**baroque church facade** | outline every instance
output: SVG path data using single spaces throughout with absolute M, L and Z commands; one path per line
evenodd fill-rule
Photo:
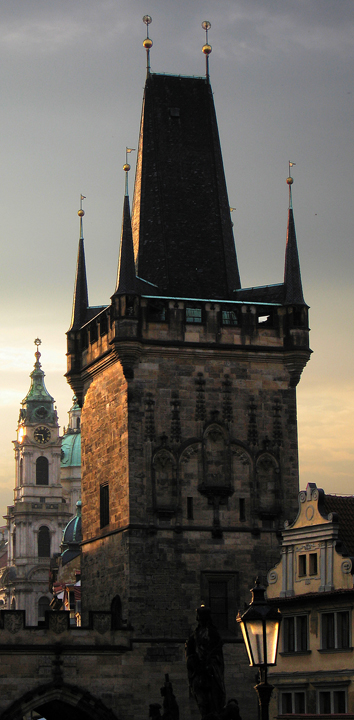
M 65 527 L 75 512 L 75 506 L 81 492 L 81 458 L 80 409 L 75 399 L 69 414 L 69 426 L 60 438 L 58 419 L 53 397 L 48 392 L 44 382 L 44 373 L 41 367 L 39 347 L 40 341 L 36 340 L 35 366 L 31 374 L 31 386 L 21 405 L 17 431 L 17 438 L 14 442 L 15 458 L 15 477 L 14 504 L 8 507 L 6 516 L 8 535 L 7 566 L 1 571 L 0 584 L 0 596 L 3 608 L 26 611 L 26 624 L 35 625 L 43 623 L 52 598 L 49 586 L 50 557 L 59 553 Z
M 0 701 L 1 720 L 12 720 L 34 709 L 50 720 L 66 715 L 71 720 L 148 717 L 148 705 L 158 701 L 164 675 L 168 674 L 184 718 L 198 718 L 197 706 L 189 694 L 183 646 L 195 623 L 195 609 L 202 603 L 209 606 L 224 643 L 226 693 L 238 699 L 243 720 L 255 716 L 254 672 L 247 667 L 246 651 L 235 624 L 236 611 L 244 606 L 256 576 L 265 574 L 279 560 L 279 527 L 296 516 L 298 489 L 298 461 L 296 387 L 310 355 L 308 309 L 303 296 L 292 203 L 288 207 L 284 281 L 270 286 L 241 288 L 213 96 L 208 71 L 205 77 L 183 77 L 151 73 L 148 55 L 132 212 L 128 192 L 129 164 L 124 165 L 126 180 L 117 282 L 102 307 L 89 306 L 83 234 L 83 211 L 79 211 L 81 227 L 72 318 L 67 337 L 67 378 L 81 407 L 82 463 L 82 542 L 81 547 L 82 627 L 69 629 L 65 612 L 49 612 L 33 653 L 24 661 L 17 648 L 30 646 L 32 635 L 17 612 L 1 613 L 0 653 L 15 652 L 19 667 L 13 670 L 13 688 Z M 15 677 L 21 678 L 20 688 L 15 689 Z

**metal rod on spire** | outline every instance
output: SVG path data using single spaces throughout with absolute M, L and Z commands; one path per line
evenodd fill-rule
M 147 54 L 147 78 L 149 75 L 151 70 L 150 65 L 150 50 L 153 45 L 153 41 L 150 39 L 149 34 L 149 25 L 151 24 L 152 20 L 151 16 L 145 14 L 142 18 L 147 27 L 147 36 L 143 42 L 143 45 L 146 50 Z
M 206 41 L 202 49 L 202 50 L 206 57 L 206 77 L 208 83 L 209 81 L 209 56 L 212 51 L 212 47 L 208 42 L 208 32 L 211 27 L 211 23 L 208 21 L 202 21 L 202 26 L 205 31 L 206 35 Z
M 82 201 L 87 198 L 81 194 L 80 195 L 80 208 L 78 212 L 78 215 L 80 219 L 80 239 L 83 239 L 83 217 L 85 214 L 85 213 L 82 207 Z
M 287 182 L 289 189 L 289 209 L 292 209 L 292 191 L 291 187 L 294 181 L 291 175 L 291 168 L 296 165 L 296 164 L 290 161 L 289 162 L 289 175 L 286 182 Z
M 126 160 L 123 169 L 125 172 L 125 196 L 128 196 L 129 192 L 128 191 L 128 173 L 131 168 L 130 164 L 128 162 L 128 153 L 130 153 L 136 149 L 126 147 Z

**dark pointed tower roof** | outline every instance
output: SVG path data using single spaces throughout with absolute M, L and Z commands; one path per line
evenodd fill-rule
M 83 223 L 82 221 L 84 213 L 82 206 L 78 212 L 80 219 L 80 236 L 78 250 L 76 274 L 73 302 L 72 315 L 69 331 L 79 329 L 84 324 L 85 318 L 89 304 L 88 301 L 88 295 L 84 247 L 83 230 Z M 81 202 L 83 198 L 81 195 Z
M 123 208 L 122 228 L 121 233 L 120 249 L 116 287 L 115 293 L 119 294 L 134 294 L 137 289 L 134 255 L 133 239 L 132 232 L 130 209 L 128 190 L 128 170 L 131 167 L 126 163 L 124 167 L 126 174 L 126 187 Z
M 287 237 L 285 258 L 284 281 L 285 290 L 284 301 L 285 304 L 296 305 L 306 305 L 303 294 L 299 259 L 296 236 L 293 209 L 289 206 L 288 215 Z
M 219 298 L 230 298 L 234 290 L 240 287 L 240 282 L 215 111 L 211 87 L 205 78 L 198 78 L 149 74 L 146 80 L 140 134 L 132 217 L 132 225 L 137 275 L 158 286 L 160 293 L 172 296 Z

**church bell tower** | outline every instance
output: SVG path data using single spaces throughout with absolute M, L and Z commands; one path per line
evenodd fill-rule
M 8 609 L 26 609 L 26 623 L 32 625 L 44 620 L 44 612 L 48 610 L 51 597 L 48 586 L 49 567 L 51 555 L 59 551 L 63 530 L 71 515 L 64 499 L 59 477 L 60 471 L 61 444 L 57 414 L 54 404 L 54 400 L 45 387 L 43 370 L 41 368 L 39 346 L 42 342 L 36 338 L 35 366 L 31 374 L 31 386 L 21 405 L 17 431 L 17 438 L 14 442 L 16 474 L 13 505 L 8 507 L 6 518 L 9 532 L 8 572 L 1 580 L 6 587 Z

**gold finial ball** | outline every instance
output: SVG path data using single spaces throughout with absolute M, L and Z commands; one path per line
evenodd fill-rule
M 211 23 L 208 21 L 203 21 L 202 24 L 202 28 L 206 31 L 208 31 L 211 27 Z
M 126 173 L 127 172 L 129 171 L 131 167 L 130 164 L 126 163 L 123 165 L 123 169 Z
M 212 51 L 212 49 L 211 45 L 207 44 L 205 44 L 202 49 L 202 50 L 205 55 L 209 55 Z
M 146 50 L 150 50 L 153 45 L 153 41 L 149 38 L 147 37 L 143 42 L 143 46 Z
M 78 216 L 81 217 L 83 217 L 85 214 L 84 210 L 82 209 L 81 208 L 78 212 Z
M 288 177 L 286 181 L 288 185 L 292 185 L 294 181 L 292 177 Z

